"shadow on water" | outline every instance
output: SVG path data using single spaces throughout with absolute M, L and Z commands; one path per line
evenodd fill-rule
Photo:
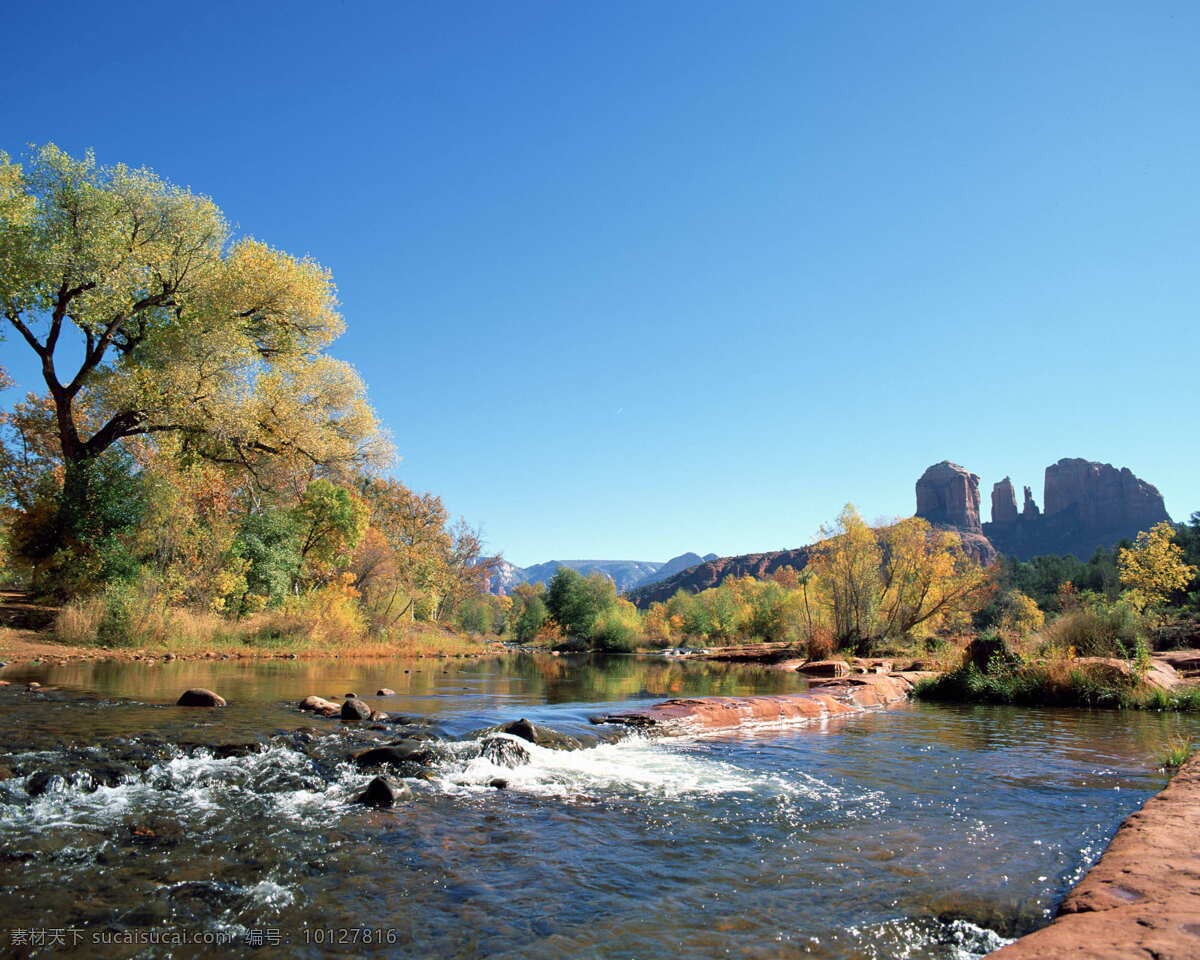
M 444 744 L 434 764 L 408 779 L 415 800 L 390 810 L 368 811 L 349 803 L 371 776 L 345 760 L 352 749 L 396 734 L 359 729 L 296 712 L 294 702 L 308 693 L 339 697 L 352 689 L 387 711 L 429 716 L 449 736 L 518 716 L 579 733 L 596 705 L 678 696 L 801 690 L 803 679 L 766 668 L 627 657 L 603 659 L 517 656 L 479 661 L 295 661 L 39 665 L 5 670 L 2 678 L 54 685 L 46 692 L 0 687 L 1 763 L 16 774 L 0 784 L 0 906 L 11 928 L 74 927 L 90 937 L 101 931 L 187 931 L 227 936 L 261 956 L 546 957 L 707 956 L 865 958 L 967 958 L 1045 922 L 1058 900 L 1102 850 L 1117 824 L 1165 781 L 1151 759 L 1164 741 L 1195 724 L 1186 717 L 1140 713 L 914 705 L 793 730 L 659 741 L 630 738 L 572 752 L 528 746 L 529 762 L 509 769 L 467 742 Z M 228 956 L 229 946 L 153 946 L 90 948 L 101 956 Z M 169 705 L 188 686 L 211 686 L 231 701 L 222 711 L 190 710 Z M 385 685 L 395 697 L 370 696 Z

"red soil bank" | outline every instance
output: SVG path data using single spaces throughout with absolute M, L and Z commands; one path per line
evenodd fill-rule
M 1197 960 L 1200 956 L 1200 756 L 1187 762 L 1167 787 L 1124 821 L 1104 854 L 1065 899 L 1051 925 L 1034 932 L 990 955 L 990 960 L 1042 960 L 1064 958 L 1079 960 L 1130 960 L 1135 957 L 1157 960 Z
M 880 707 L 907 699 L 912 687 L 910 680 L 900 676 L 866 674 L 817 683 L 807 692 L 787 695 L 737 697 L 708 697 L 668 700 L 639 711 L 591 718 L 596 723 L 613 723 L 655 728 L 657 732 L 676 734 L 822 720 Z

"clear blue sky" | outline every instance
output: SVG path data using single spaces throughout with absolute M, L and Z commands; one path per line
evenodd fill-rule
M 333 268 L 349 328 L 335 351 L 358 366 L 403 458 L 395 473 L 483 527 L 490 545 L 518 564 L 579 557 L 660 560 L 687 550 L 727 554 L 801 545 L 849 499 L 869 517 L 912 513 L 914 480 L 928 464 L 948 457 L 982 475 L 984 496 L 1004 474 L 1040 493 L 1043 467 L 1066 455 L 1126 464 L 1159 487 L 1176 519 L 1200 508 L 1197 420 L 1200 298 L 1200 8 L 1193 3 L 941 2 L 368 3 L 324 2 L 165 4 L 19 4 L 6 11 L 6 94 L 0 106 L 0 149 L 47 141 L 140 165 L 213 196 L 242 230 Z M 25 387 L 37 383 L 11 337 L 0 350 Z

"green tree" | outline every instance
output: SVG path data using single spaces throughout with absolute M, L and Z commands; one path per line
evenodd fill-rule
M 550 615 L 568 636 L 590 638 L 598 616 L 616 604 L 616 592 L 612 581 L 599 572 L 584 576 L 577 571 L 567 567 L 560 567 L 548 585 L 545 597 L 545 604 Z
M 347 562 L 366 529 L 368 518 L 368 509 L 365 503 L 349 490 L 321 478 L 308 484 L 298 505 L 293 509 L 292 514 L 299 532 L 299 554 L 314 579 L 325 580 L 332 567 Z
M 268 509 L 247 515 L 236 536 L 232 549 L 233 554 L 248 563 L 245 575 L 247 586 L 246 595 L 263 597 L 271 606 L 278 605 L 291 592 L 296 574 L 302 563 L 299 539 L 299 526 L 291 512 L 283 509 Z M 242 607 L 246 606 L 246 597 L 242 597 Z

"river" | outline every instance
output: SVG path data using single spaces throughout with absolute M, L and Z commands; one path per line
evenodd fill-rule
M 0 783 L 0 947 L 19 956 L 260 957 L 382 956 L 460 958 L 966 958 L 980 956 L 1048 920 L 1055 904 L 1101 852 L 1120 821 L 1166 782 L 1154 754 L 1180 732 L 1200 733 L 1192 719 L 1168 714 L 911 704 L 808 726 L 697 738 L 647 739 L 589 725 L 591 714 L 675 696 L 788 692 L 804 688 L 804 678 L 760 667 L 630 657 L 592 658 L 517 655 L 483 660 L 367 661 L 219 661 L 8 666 L 0 692 L 0 763 L 16 773 Z M 371 776 L 346 760 L 350 752 L 391 735 L 301 713 L 294 704 L 308 693 L 337 699 L 352 690 L 382 710 L 424 719 L 420 729 L 448 741 L 439 760 L 408 782 L 415 798 L 387 811 L 350 804 Z M 481 757 L 465 733 L 520 716 L 574 735 L 603 735 L 597 745 L 573 752 L 528 747 L 531 762 L 511 768 Z M 213 710 L 174 707 L 179 692 L 195 685 L 217 690 L 230 705 Z

